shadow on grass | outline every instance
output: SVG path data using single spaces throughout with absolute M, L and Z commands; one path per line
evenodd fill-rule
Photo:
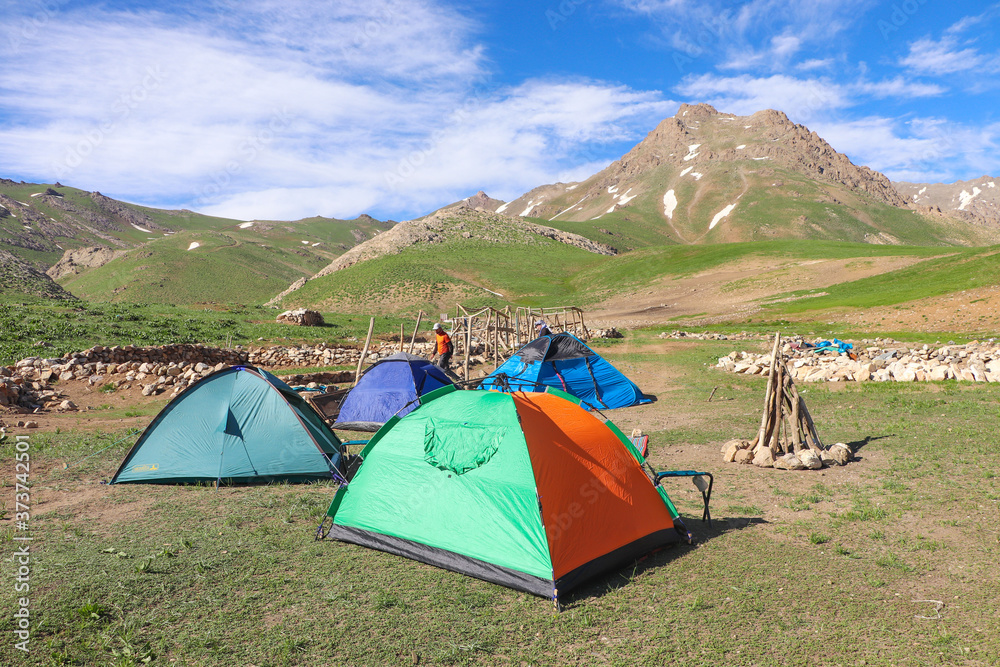
M 690 545 L 680 542 L 653 552 L 621 567 L 589 581 L 560 599 L 562 611 L 574 608 L 592 598 L 598 598 L 631 584 L 638 575 L 664 566 L 694 549 L 730 532 L 743 529 L 751 525 L 768 523 L 761 517 L 728 517 L 720 519 L 713 519 L 711 528 L 705 523 L 695 520 L 688 527 L 694 537 L 694 544 Z
M 859 451 L 871 442 L 892 437 L 896 437 L 896 434 L 888 434 L 880 436 L 867 436 L 861 440 L 846 443 L 851 450 L 857 460 L 861 460 L 861 456 L 858 456 Z

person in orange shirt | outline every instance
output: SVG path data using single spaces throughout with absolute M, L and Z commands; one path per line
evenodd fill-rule
M 435 357 L 437 357 L 436 365 L 443 369 L 447 369 L 454 350 L 451 339 L 440 323 L 435 323 L 433 327 L 436 337 L 436 345 L 434 353 L 431 356 L 431 361 L 435 361 Z

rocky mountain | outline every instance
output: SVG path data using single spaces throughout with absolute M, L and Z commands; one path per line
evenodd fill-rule
M 979 231 L 945 218 L 917 213 L 883 174 L 855 164 L 806 127 L 792 122 L 781 111 L 765 110 L 746 117 L 720 112 L 706 104 L 682 105 L 674 117 L 663 120 L 646 138 L 621 158 L 583 182 L 543 185 L 497 208 L 497 212 L 541 219 L 552 225 L 601 239 L 621 249 L 666 243 L 706 243 L 791 238 L 814 238 L 875 243 L 972 244 L 987 241 Z
M 1000 227 L 1000 190 L 994 177 L 984 175 L 977 179 L 946 184 L 896 182 L 892 185 L 916 210 L 934 214 L 943 214 L 958 217 L 973 223 L 995 227 Z

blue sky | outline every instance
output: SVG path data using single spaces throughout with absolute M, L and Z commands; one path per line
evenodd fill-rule
M 709 102 L 722 111 L 744 114 L 775 107 L 816 132 L 853 160 L 898 180 L 946 182 L 1000 174 L 1000 38 L 1000 4 L 987 2 L 823 0 L 476 0 L 459 4 L 437 0 L 246 0 L 167 4 L 139 1 L 0 0 L 0 176 L 19 180 L 61 183 L 152 206 L 189 209 L 242 219 L 372 215 L 402 221 L 483 190 L 507 201 L 540 184 L 585 178 L 623 154 L 683 102 Z

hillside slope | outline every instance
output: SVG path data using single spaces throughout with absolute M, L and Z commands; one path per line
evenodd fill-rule
M 316 218 L 295 222 L 262 222 L 242 223 L 219 230 L 181 231 L 128 250 L 79 249 L 49 270 L 65 288 L 74 294 L 90 300 L 187 304 L 204 302 L 261 303 L 297 279 L 312 275 L 358 241 L 379 235 L 384 224 L 367 217 L 352 221 Z
M 0 300 L 6 300 L 26 296 L 37 297 L 46 299 L 69 300 L 75 298 L 53 281 L 50 277 L 6 250 L 0 247 Z
M 348 251 L 307 281 L 300 281 L 271 301 L 271 305 L 316 307 L 353 312 L 386 309 L 401 310 L 450 308 L 456 300 L 472 300 L 478 303 L 530 302 L 542 298 L 558 298 L 575 273 L 615 254 L 614 249 L 571 233 L 466 206 L 444 209 L 422 219 L 400 223 L 391 230 Z
M 381 222 L 364 214 L 353 221 L 316 217 L 295 221 L 242 221 L 208 216 L 185 210 L 161 210 L 120 202 L 100 194 L 54 184 L 17 183 L 0 178 L 0 246 L 36 271 L 45 272 L 70 289 L 89 299 L 187 303 L 224 299 L 251 302 L 266 299 L 295 278 L 309 276 L 346 250 L 394 226 L 394 221 Z M 187 254 L 190 243 L 200 243 L 211 250 Z
M 692 244 L 789 239 L 820 239 L 881 244 L 958 245 L 986 244 L 1000 239 L 998 233 L 939 216 L 926 216 L 912 210 L 884 175 L 853 163 L 808 128 L 792 123 L 781 111 L 765 110 L 746 117 L 721 113 L 707 104 L 684 105 L 623 157 L 581 183 L 543 185 L 498 208 L 498 212 L 539 219 L 548 224 L 606 242 L 621 250 L 667 243 Z

